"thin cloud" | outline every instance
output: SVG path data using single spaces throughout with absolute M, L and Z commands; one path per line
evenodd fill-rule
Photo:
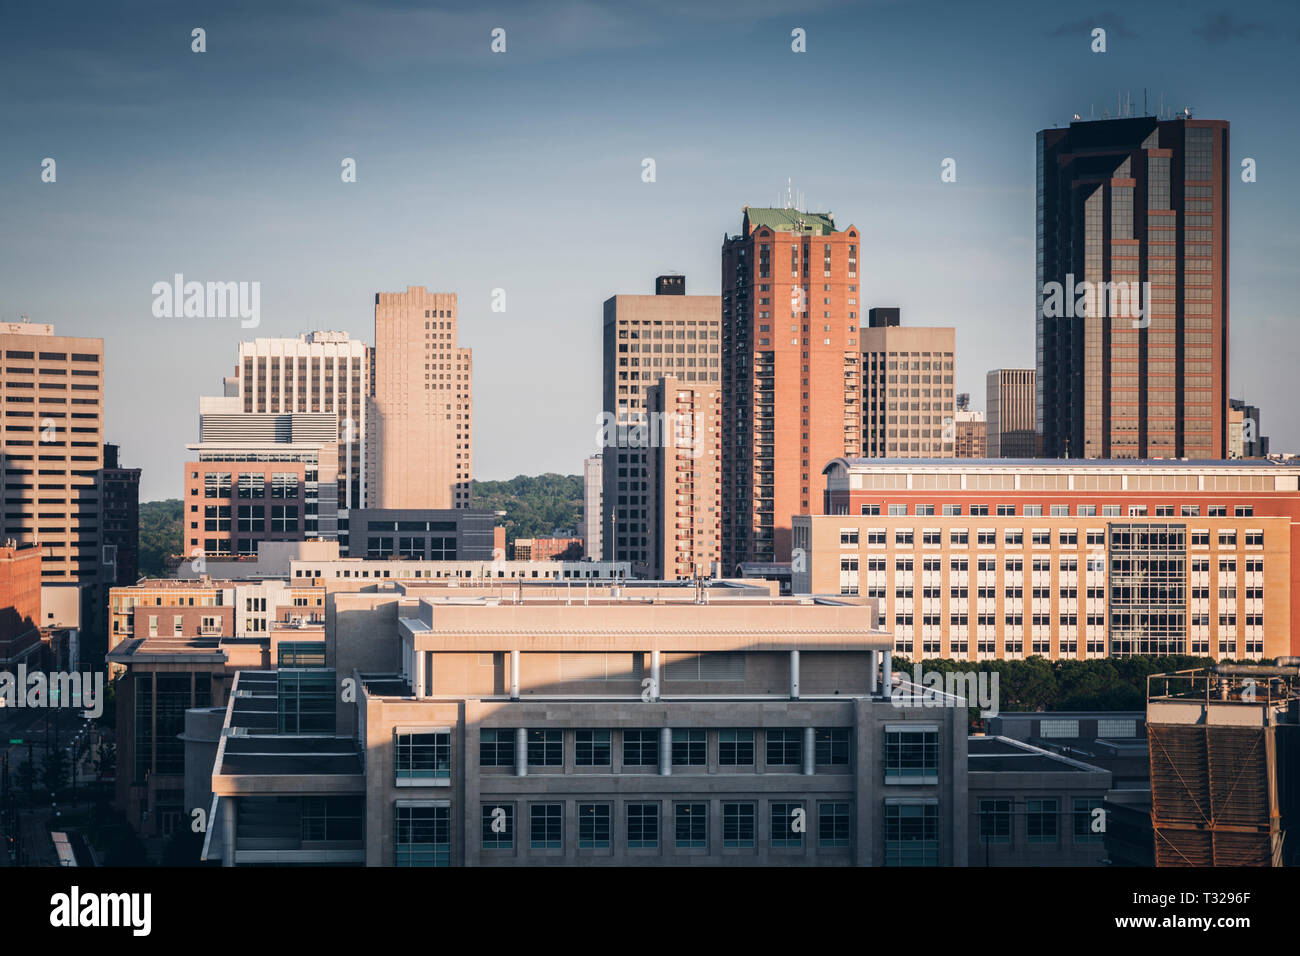
M 1227 12 L 1208 15 L 1204 25 L 1193 32 L 1207 43 L 1213 45 L 1221 45 L 1233 40 L 1245 38 L 1261 30 L 1261 25 L 1240 21 Z
M 1122 38 L 1132 38 L 1138 35 L 1129 28 L 1125 19 L 1122 15 L 1109 12 L 1103 12 L 1088 18 L 1061 25 L 1049 35 L 1055 37 L 1090 33 L 1093 28 L 1102 27 L 1111 35 Z

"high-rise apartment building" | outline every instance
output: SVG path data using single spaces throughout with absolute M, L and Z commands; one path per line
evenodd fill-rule
M 863 455 L 859 269 L 860 238 L 856 226 L 837 231 L 831 214 L 746 206 L 739 235 L 725 237 L 722 248 L 722 410 L 723 566 L 729 570 L 746 561 L 771 562 L 790 557 L 790 515 L 820 512 L 820 470 L 826 462 L 840 455 Z
M 991 458 L 1029 458 L 1038 456 L 1038 435 L 1035 425 L 1035 394 L 1036 370 L 1004 368 L 989 371 L 986 376 L 987 456 Z
M 1094 122 L 1074 122 L 1066 129 L 1044 129 L 1037 134 L 1037 425 L 1046 457 L 1219 459 L 1226 455 L 1228 386 L 1228 226 L 1229 126 L 1226 121 L 1180 119 L 1164 121 L 1144 116 Z
M 98 483 L 103 461 L 103 380 L 104 352 L 103 339 L 55 335 L 52 324 L 0 323 L 0 349 L 4 360 L 0 370 L 0 393 L 5 411 L 0 423 L 0 456 L 3 460 L 3 508 L 0 512 L 0 541 L 12 539 L 20 545 L 41 544 L 41 579 L 44 583 L 63 582 L 92 585 L 99 581 L 103 562 L 101 516 Z
M 406 291 L 375 294 L 375 339 L 372 353 L 371 396 L 368 431 L 372 440 L 367 443 L 368 507 L 384 509 L 470 508 L 472 472 L 472 375 L 471 350 L 457 346 L 457 296 L 453 293 L 428 292 L 424 287 L 408 287 Z
M 649 577 L 661 581 L 713 575 L 720 559 L 721 507 L 720 422 L 721 399 L 717 385 L 688 384 L 668 375 L 647 390 L 647 404 L 653 421 L 659 422 L 661 440 L 651 444 L 648 467 L 651 505 Z
M 584 496 L 581 528 L 584 545 L 585 556 L 593 560 L 601 560 L 604 554 L 603 549 L 602 523 L 603 519 L 602 494 L 603 486 L 602 468 L 603 456 L 599 454 L 584 459 L 583 476 Z
M 867 328 L 861 328 L 863 457 L 918 458 L 950 458 L 955 456 L 956 416 L 954 393 L 955 361 L 955 328 L 902 327 L 898 309 L 871 309 Z M 851 382 L 845 369 L 845 386 Z
M 687 385 L 718 385 L 720 368 L 720 297 L 686 295 L 683 276 L 665 276 L 656 281 L 656 295 L 614 295 L 604 302 L 603 347 L 603 413 L 601 419 L 603 498 L 603 553 L 607 560 L 630 561 L 634 568 L 646 568 L 651 561 L 650 541 L 652 508 L 648 470 L 650 446 L 660 432 L 649 419 L 646 401 L 648 388 L 670 374 Z
M 225 379 L 225 397 L 237 399 L 225 413 L 334 413 L 338 419 L 338 504 L 343 513 L 365 505 L 367 417 L 370 365 L 367 347 L 344 332 L 315 331 L 293 338 L 262 338 L 240 343 L 235 375 Z

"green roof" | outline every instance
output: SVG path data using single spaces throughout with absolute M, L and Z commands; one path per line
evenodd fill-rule
M 803 212 L 795 209 L 754 207 L 745 207 L 746 216 L 748 220 L 750 231 L 762 226 L 766 226 L 778 232 L 800 232 L 813 235 L 830 235 L 835 232 L 834 221 L 829 213 L 821 213 Z

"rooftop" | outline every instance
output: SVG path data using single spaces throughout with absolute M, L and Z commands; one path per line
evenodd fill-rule
M 779 232 L 800 232 L 815 235 L 829 235 L 836 232 L 832 214 L 828 212 L 822 213 L 806 212 L 790 208 L 752 207 L 747 206 L 744 211 L 751 231 L 764 226 Z

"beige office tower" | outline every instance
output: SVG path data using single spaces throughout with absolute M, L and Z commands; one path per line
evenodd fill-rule
M 863 457 L 912 458 L 951 458 L 955 456 L 956 428 L 954 381 L 955 328 L 948 327 L 901 327 L 896 309 L 871 309 L 869 326 L 861 330 L 863 398 Z
M 987 454 L 989 458 L 1029 458 L 1038 456 L 1038 437 L 1035 417 L 1036 369 L 1003 368 L 989 371 L 986 376 Z
M 472 456 L 472 376 L 471 349 L 457 347 L 457 296 L 453 293 L 430 293 L 423 287 L 408 287 L 405 292 L 375 294 L 375 338 L 372 355 L 369 431 L 372 440 L 367 443 L 368 507 L 384 509 L 470 508 L 471 502 Z
M 603 412 L 601 423 L 603 496 L 602 535 L 605 559 L 630 562 L 636 574 L 653 562 L 650 547 L 651 500 L 648 473 L 649 449 L 645 440 L 646 390 L 668 374 L 687 385 L 706 384 L 715 388 L 719 384 L 721 301 L 719 296 L 686 295 L 684 275 L 657 276 L 654 295 L 615 295 L 604 301 Z
M 713 575 L 720 559 L 721 525 L 721 439 L 720 430 L 721 398 L 719 386 L 685 383 L 674 377 L 665 377 L 647 390 L 651 435 L 647 473 L 650 487 L 651 517 L 649 525 L 650 578 L 670 580 Z
M 54 335 L 52 324 L 0 323 L 0 347 L 4 360 L 0 370 L 0 395 L 5 413 L 0 420 L 0 454 L 3 458 L 3 508 L 0 512 L 0 541 L 11 538 L 20 545 L 42 544 L 41 582 L 91 584 L 98 582 L 102 569 L 100 514 L 97 474 L 103 465 L 103 339 Z
M 245 413 L 299 414 L 308 413 L 335 413 L 338 418 L 338 507 L 344 511 L 365 506 L 365 449 L 367 430 L 366 418 L 370 365 L 365 344 L 342 331 L 315 331 L 293 338 L 262 338 L 240 343 L 235 375 L 225 379 L 225 397 L 239 399 L 235 410 Z

